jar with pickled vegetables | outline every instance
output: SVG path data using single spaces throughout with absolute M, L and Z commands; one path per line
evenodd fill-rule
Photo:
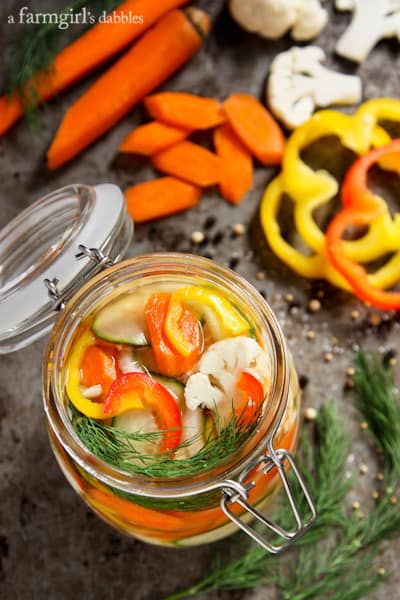
M 300 394 L 297 377 L 279 325 L 267 303 L 250 284 L 235 273 L 205 258 L 168 253 L 140 256 L 111 267 L 88 282 L 64 307 L 52 332 L 47 349 L 44 376 L 44 398 L 50 438 L 56 458 L 71 485 L 100 517 L 117 529 L 149 543 L 171 546 L 197 545 L 220 539 L 242 528 L 272 552 L 278 552 L 304 532 L 315 518 L 315 509 L 293 460 L 299 429 Z M 262 514 L 284 482 L 295 521 L 294 531 L 285 531 Z M 300 516 L 287 482 L 287 470 L 292 466 L 310 510 L 306 520 Z M 256 531 L 250 523 L 255 517 L 281 538 L 279 543 Z

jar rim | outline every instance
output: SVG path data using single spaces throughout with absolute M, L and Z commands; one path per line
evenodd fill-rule
M 107 485 L 132 494 L 162 498 L 179 498 L 191 496 L 221 487 L 221 482 L 235 477 L 245 469 L 273 438 L 279 426 L 287 404 L 289 387 L 288 359 L 285 340 L 277 319 L 268 303 L 248 281 L 232 270 L 212 260 L 190 254 L 166 252 L 139 255 L 119 263 L 97 275 L 76 293 L 56 321 L 46 348 L 43 373 L 43 392 L 44 406 L 49 424 L 58 441 L 72 458 L 83 468 Z M 176 478 L 150 478 L 123 471 L 105 462 L 90 452 L 74 431 L 63 400 L 64 396 L 60 373 L 56 366 L 75 330 L 79 321 L 80 310 L 87 310 L 104 290 L 115 289 L 122 283 L 120 277 L 132 276 L 136 282 L 147 276 L 155 276 L 166 273 L 190 277 L 196 275 L 228 288 L 239 296 L 257 315 L 263 328 L 271 343 L 271 372 L 272 388 L 265 413 L 262 417 L 255 434 L 236 451 L 223 459 L 215 468 L 205 469 L 193 475 Z

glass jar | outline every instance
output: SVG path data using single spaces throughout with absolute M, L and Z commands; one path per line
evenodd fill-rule
M 305 532 L 315 518 L 315 508 L 291 455 L 296 447 L 299 427 L 300 393 L 297 377 L 279 325 L 271 309 L 258 292 L 245 280 L 232 271 L 210 260 L 191 255 L 162 253 L 140 256 L 117 264 L 96 275 L 75 293 L 61 312 L 51 333 L 44 360 L 43 381 L 44 405 L 52 448 L 65 475 L 76 491 L 99 516 L 118 530 L 150 543 L 168 546 L 181 546 L 202 544 L 222 538 L 233 533 L 240 527 L 271 552 L 278 553 Z M 260 333 L 270 361 L 270 386 L 265 412 L 251 436 L 241 447 L 212 467 L 203 469 L 193 474 L 170 478 L 158 478 L 124 472 L 101 460 L 85 447 L 74 429 L 65 392 L 65 359 L 82 322 L 100 307 L 124 293 L 149 285 L 158 285 L 165 282 L 213 286 L 229 297 Z M 287 494 L 295 525 L 292 531 L 287 531 L 261 514 L 282 484 Z M 286 473 L 290 467 L 308 504 L 307 519 L 301 516 Z M 276 536 L 261 534 L 249 524 L 255 518 Z

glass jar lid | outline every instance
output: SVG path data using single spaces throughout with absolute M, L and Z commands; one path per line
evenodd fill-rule
M 132 238 L 133 223 L 126 211 L 126 205 L 122 192 L 116 185 L 106 184 L 91 186 L 77 184 L 61 188 L 41 198 L 21 213 L 0 231 L 0 354 L 11 352 L 27 345 L 42 336 L 51 328 L 57 313 L 80 287 L 98 271 L 117 262 L 125 253 Z

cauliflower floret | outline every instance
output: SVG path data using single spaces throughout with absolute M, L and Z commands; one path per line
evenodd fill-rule
M 345 75 L 331 71 L 320 64 L 325 58 L 325 53 L 321 48 L 314 46 L 302 47 L 294 47 L 287 51 L 279 54 L 273 61 L 267 86 L 267 95 L 269 104 L 274 114 L 290 129 L 297 127 L 308 119 L 316 107 L 324 107 L 336 104 L 354 104 L 361 100 L 362 89 L 360 77 Z
M 201 358 L 198 364 L 198 372 L 190 376 L 185 386 L 185 399 L 187 407 L 192 410 L 200 406 L 218 412 L 219 417 L 228 417 L 231 413 L 236 391 L 236 383 L 242 371 L 247 371 L 260 381 L 266 391 L 271 372 L 271 367 L 268 355 L 254 339 L 244 336 L 240 336 L 222 340 L 211 345 Z
M 230 0 L 230 10 L 233 17 L 243 28 L 251 32 L 255 32 L 268 39 L 277 39 L 281 37 L 291 29 L 291 34 L 294 39 L 304 41 L 314 38 L 320 33 L 327 23 L 327 11 L 321 7 L 319 0 Z

